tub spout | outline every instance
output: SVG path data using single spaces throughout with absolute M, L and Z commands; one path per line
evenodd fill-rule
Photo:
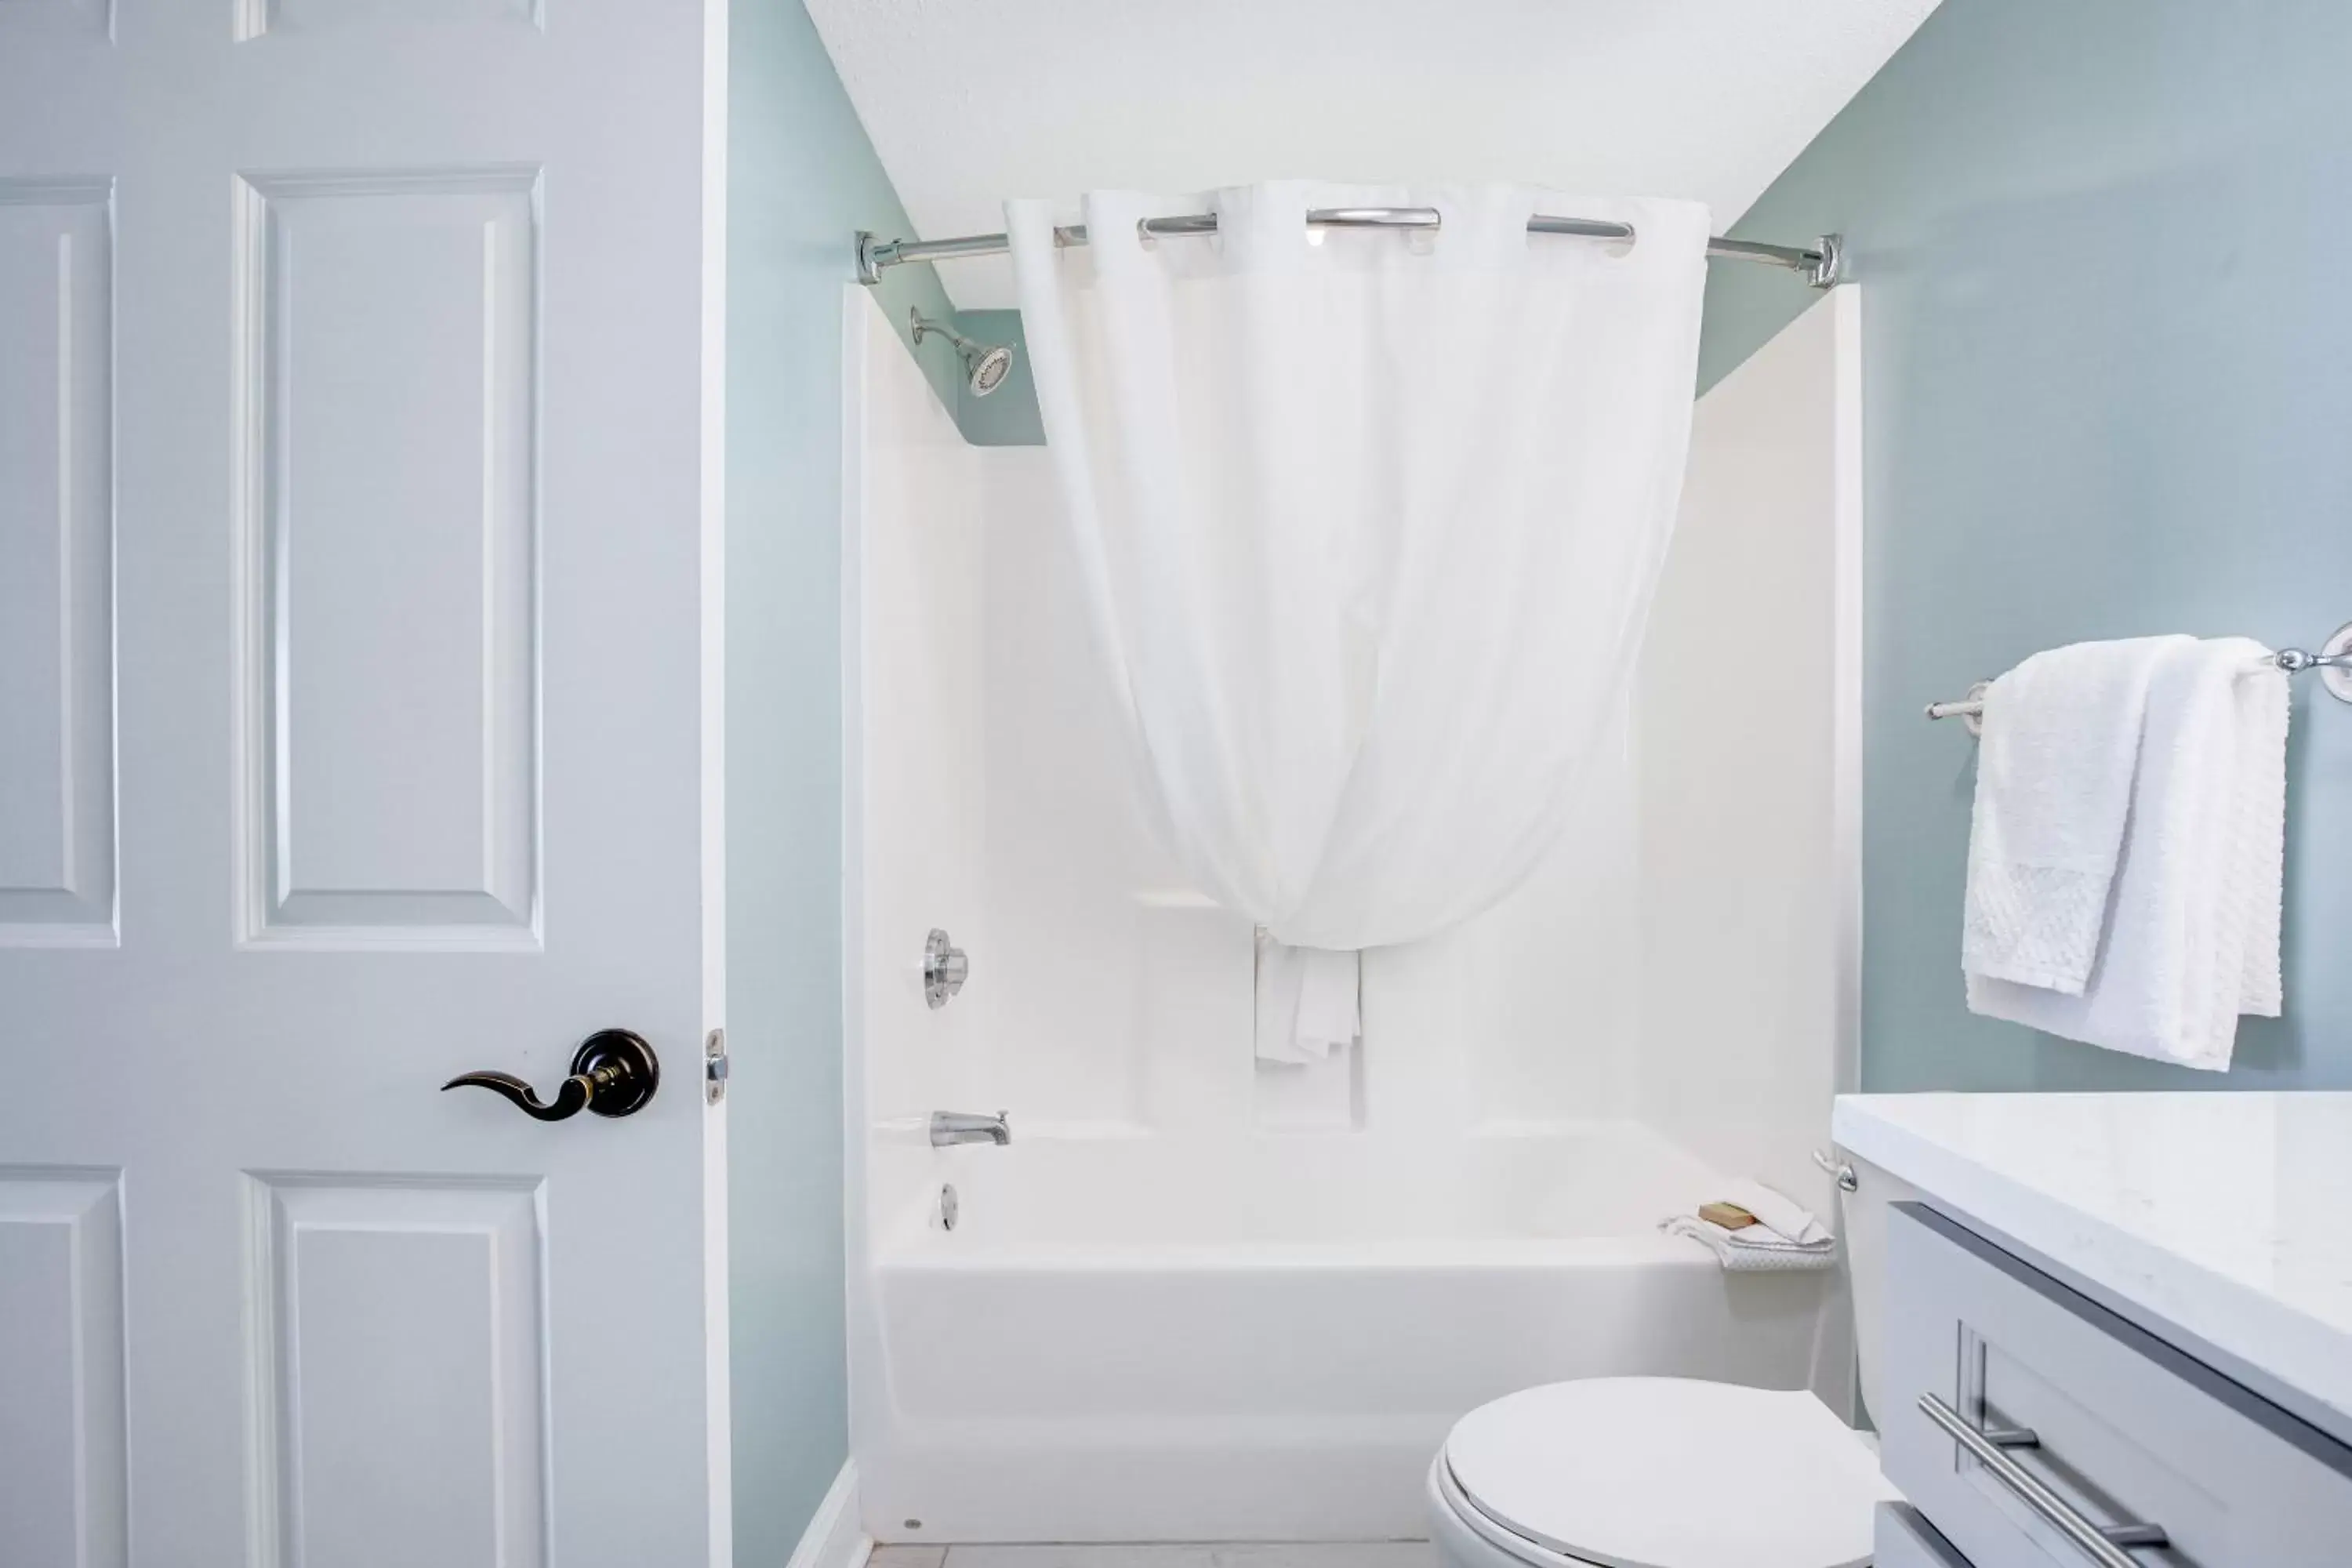
M 929 1123 L 929 1141 L 935 1148 L 968 1143 L 987 1142 L 1001 1146 L 1010 1144 L 1011 1135 L 1007 1112 L 1000 1112 L 992 1116 L 941 1110 L 933 1112 Z

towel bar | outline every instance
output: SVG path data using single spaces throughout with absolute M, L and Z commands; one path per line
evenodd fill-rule
M 2316 654 L 2291 647 L 2266 657 L 2263 665 L 2291 674 L 2315 668 L 2320 669 L 2325 689 L 2341 701 L 2352 703 L 2352 623 L 2347 623 L 2329 637 Z M 1981 680 L 1971 685 L 1963 700 L 1931 703 L 1925 708 L 1926 718 L 1934 721 L 1958 717 L 1970 735 L 1981 735 L 1984 696 L 1990 683 Z

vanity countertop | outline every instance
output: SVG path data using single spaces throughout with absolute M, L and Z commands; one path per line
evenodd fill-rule
M 2208 1360 L 2341 1438 L 2352 1441 L 2352 1093 L 2288 1092 L 1846 1095 L 1837 1099 L 1832 1131 L 1838 1145 L 1923 1190 L 1936 1206 L 1986 1228 L 2053 1266 L 2107 1305 Z

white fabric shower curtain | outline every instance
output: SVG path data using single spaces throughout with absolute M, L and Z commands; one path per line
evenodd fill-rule
M 1028 353 L 1102 648 L 1129 713 L 1160 826 L 1202 890 L 1301 952 L 1261 952 L 1260 1054 L 1307 1060 L 1356 1034 L 1356 950 L 1429 936 L 1492 905 L 1535 867 L 1575 805 L 1575 786 L 1624 689 L 1678 506 L 1692 407 L 1708 220 L 1693 203 L 1589 198 L 1525 187 L 1375 188 L 1288 182 L 1170 198 L 1102 191 L 1084 199 L 1088 246 L 1057 248 L 1048 204 L 1016 200 L 1006 207 Z M 1435 207 L 1438 231 L 1308 229 L 1310 207 Z M 1527 233 L 1535 212 L 1623 220 L 1636 230 L 1631 245 Z M 1219 216 L 1214 237 L 1144 238 L 1139 219 L 1208 210 Z

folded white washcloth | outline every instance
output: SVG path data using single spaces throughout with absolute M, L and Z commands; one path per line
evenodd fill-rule
M 2288 692 L 2284 675 L 2263 664 L 2268 651 L 2244 638 L 2201 641 L 2163 656 L 2147 691 L 2146 722 L 2126 833 L 2092 975 L 2079 996 L 1970 973 L 1966 986 L 1971 1010 L 2114 1049 L 2214 1071 L 2228 1068 L 2241 1014 L 2276 1015 L 2280 1003 L 2278 952 Z
M 1772 1238 L 1757 1237 L 1758 1242 L 1774 1238 L 1799 1247 L 1829 1246 L 1835 1240 L 1826 1226 L 1811 1212 L 1780 1193 L 1749 1178 L 1735 1177 L 1717 1183 L 1716 1200 L 1734 1204 L 1756 1216 L 1760 1226 L 1775 1233 Z
M 1993 682 L 1986 692 L 1967 871 L 1962 967 L 1968 973 L 2079 995 L 2092 971 L 2126 828 L 2151 676 L 2165 655 L 2194 645 L 2186 636 L 2074 644 L 2034 655 Z
M 1733 1231 L 1691 1215 L 1675 1215 L 1664 1222 L 1660 1228 L 1669 1235 L 1688 1237 L 1710 1247 L 1726 1271 L 1796 1271 L 1834 1268 L 1837 1251 L 1833 1238 L 1811 1245 L 1798 1245 L 1777 1236 L 1768 1240 L 1753 1239 L 1753 1233 L 1768 1228 L 1759 1225 Z
M 1255 938 L 1255 1054 L 1260 1059 L 1295 1064 L 1322 1061 L 1351 1046 L 1360 1035 L 1360 956 L 1355 952 L 1295 947 L 1280 942 L 1260 928 Z
M 1836 1260 L 1835 1237 L 1809 1211 L 1780 1193 L 1749 1179 L 1737 1178 L 1717 1184 L 1715 1200 L 1735 1204 L 1757 1217 L 1758 1223 L 1734 1230 L 1689 1214 L 1671 1216 L 1659 1226 L 1667 1234 L 1689 1237 L 1708 1247 L 1727 1271 L 1781 1271 L 1832 1268 Z

